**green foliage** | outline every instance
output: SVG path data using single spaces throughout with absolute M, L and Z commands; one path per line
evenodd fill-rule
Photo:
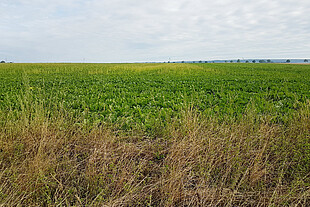
M 23 114 L 25 119 L 34 119 L 34 112 L 41 106 L 40 113 L 52 118 L 59 112 L 60 108 L 71 116 L 82 118 L 83 123 L 93 124 L 112 123 L 116 124 L 122 129 L 126 130 L 138 127 L 147 130 L 153 130 L 154 123 L 160 126 L 171 120 L 178 118 L 180 112 L 189 106 L 205 116 L 216 117 L 220 120 L 239 120 L 244 114 L 249 104 L 253 103 L 257 115 L 270 115 L 275 123 L 284 123 L 310 96 L 310 67 L 306 65 L 269 65 L 215 64 L 209 65 L 201 64 L 70 64 L 16 64 L 0 66 L 1 79 L 0 84 L 0 111 L 4 114 L 10 114 L 19 120 Z

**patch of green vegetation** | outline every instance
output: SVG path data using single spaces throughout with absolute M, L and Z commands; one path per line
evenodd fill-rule
M 14 64 L 6 65 L 0 65 L 1 80 L 0 85 L 0 112 L 5 113 L 12 112 L 17 120 L 24 110 L 32 111 L 34 104 L 41 103 L 47 116 L 53 116 L 60 108 L 75 117 L 83 117 L 84 123 L 110 123 L 117 124 L 123 129 L 128 130 L 137 126 L 141 127 L 145 130 L 150 130 L 155 123 L 165 123 L 170 120 L 178 118 L 181 111 L 189 107 L 208 117 L 216 117 L 220 120 L 239 120 L 250 106 L 259 115 L 270 115 L 275 123 L 285 123 L 292 113 L 300 108 L 310 96 L 310 66 L 306 65 L 262 64 L 151 64 Z

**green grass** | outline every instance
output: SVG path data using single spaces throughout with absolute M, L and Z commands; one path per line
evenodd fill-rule
M 310 200 L 310 65 L 276 64 L 0 64 L 0 205 L 9 206 L 72 206 L 77 205 L 148 206 L 307 206 Z

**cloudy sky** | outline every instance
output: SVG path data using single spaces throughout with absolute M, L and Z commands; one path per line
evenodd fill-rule
M 247 58 L 310 58 L 310 0 L 163 0 L 22 0 L 0 0 L 0 59 L 17 62 L 121 62 L 154 61 L 181 60 L 201 60 Z

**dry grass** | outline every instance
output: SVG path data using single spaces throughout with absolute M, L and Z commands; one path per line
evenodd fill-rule
M 7 206 L 198 206 L 306 206 L 310 201 L 310 114 L 309 107 L 305 107 L 294 116 L 286 126 L 271 124 L 267 116 L 258 120 L 249 113 L 239 123 L 219 123 L 214 119 L 201 117 L 191 110 L 184 112 L 182 119 L 169 124 L 162 132 L 160 137 L 149 137 L 142 132 L 123 133 L 106 126 L 87 128 L 70 124 L 63 128 L 66 121 L 64 116 L 52 121 L 39 116 L 31 121 L 8 122 L 0 127 L 0 206 Z

